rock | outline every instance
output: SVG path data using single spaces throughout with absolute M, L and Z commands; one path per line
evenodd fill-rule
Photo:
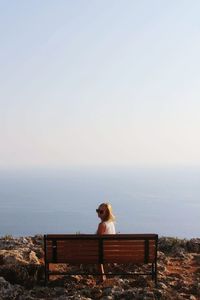
M 157 287 L 158 289 L 167 290 L 167 285 L 166 284 L 162 282 L 158 282 Z
M 16 250 L 0 250 L 0 256 L 1 264 L 8 265 L 25 264 L 27 264 L 26 260 L 24 260 L 24 258 L 23 254 L 25 255 L 25 253 L 22 253 L 20 251 Z
M 21 295 L 23 294 L 24 290 L 21 286 L 17 285 L 12 285 L 8 282 L 2 277 L 0 277 L 0 299 L 16 299 Z
M 196 300 L 196 297 L 193 295 L 191 295 L 189 299 L 190 300 Z
M 200 253 L 200 240 L 199 238 L 197 239 L 198 238 L 194 239 L 194 238 L 190 240 L 187 242 L 187 247 L 188 251 L 198 253 Z
M 91 296 L 91 290 L 89 288 L 85 288 L 81 290 L 81 295 L 85 296 L 86 297 L 91 298 L 92 294 Z
M 23 285 L 29 287 L 40 281 L 44 275 L 44 268 L 39 259 L 36 253 L 33 249 L 37 249 L 39 254 L 42 251 L 41 246 L 34 245 L 32 238 L 19 237 L 21 238 L 6 237 L 5 239 L 1 238 L 0 241 L 0 275 L 13 284 L 15 283 Z
M 195 295 L 200 296 L 200 282 L 196 281 L 198 282 L 194 282 L 191 288 L 191 293 Z
M 103 290 L 103 296 L 108 296 L 112 294 L 112 288 L 110 287 L 106 288 Z
M 37 264 L 39 265 L 40 263 L 38 257 L 37 257 L 35 252 L 28 250 L 30 249 L 24 248 L 26 249 L 14 250 L 0 250 L 0 259 L 1 265 L 20 265 Z
M 97 299 L 102 297 L 103 296 L 103 292 L 101 288 L 99 287 L 94 287 L 91 292 L 92 298 Z
M 29 263 L 31 264 L 35 264 L 39 265 L 40 263 L 38 258 L 35 252 L 31 251 L 29 254 Z
M 164 252 L 166 254 L 168 254 L 175 255 L 181 251 L 183 252 L 183 251 L 187 250 L 187 240 L 183 239 L 174 238 L 170 237 L 161 237 L 159 240 L 158 246 L 158 250 Z
M 111 300 L 124 299 L 149 300 L 160 299 L 164 300 L 173 299 L 185 299 L 196 300 L 200 298 L 200 252 L 199 243 L 200 239 L 193 239 L 188 241 L 175 238 L 163 238 L 159 238 L 158 266 L 158 283 L 157 288 L 149 276 L 117 277 L 112 278 L 108 277 L 106 281 L 102 283 L 98 283 L 96 276 L 85 276 L 77 275 L 61 278 L 52 276 L 51 281 L 47 287 L 43 287 L 44 279 L 44 266 L 43 261 L 44 257 L 43 246 L 43 236 L 39 235 L 34 237 L 24 237 L 16 238 L 9 236 L 0 239 L 0 300 L 42 300 L 46 299 L 57 300 L 88 300 L 92 299 Z M 145 266 L 123 265 L 114 264 L 110 267 L 115 271 L 126 271 L 127 273 L 131 271 L 139 272 L 146 271 Z M 58 265 L 55 269 L 63 270 L 68 269 L 72 271 L 78 270 L 80 266 L 74 266 Z M 88 266 L 83 266 L 83 268 L 88 268 Z M 95 270 L 96 266 L 91 266 Z

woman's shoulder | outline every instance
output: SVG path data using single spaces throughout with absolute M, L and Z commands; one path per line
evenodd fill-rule
M 115 223 L 111 220 L 108 220 L 103 222 L 106 224 L 113 224 Z
M 108 228 L 112 227 L 116 227 L 115 226 L 113 221 L 105 221 L 104 224 L 104 226 Z

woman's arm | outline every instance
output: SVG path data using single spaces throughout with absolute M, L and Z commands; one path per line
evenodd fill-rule
M 97 234 L 100 235 L 105 234 L 106 228 L 106 227 L 105 223 L 101 222 L 103 223 L 99 223 L 98 230 L 97 229 Z

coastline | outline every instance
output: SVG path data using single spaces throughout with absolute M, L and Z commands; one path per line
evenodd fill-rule
M 36 299 L 57 299 L 61 300 L 66 299 L 81 299 L 85 300 L 94 299 L 150 299 L 192 299 L 190 300 L 200 299 L 200 238 L 185 239 L 181 239 L 174 237 L 160 237 L 158 248 L 158 285 L 156 288 L 151 279 L 144 276 L 130 277 L 117 277 L 108 278 L 104 283 L 99 283 L 95 276 L 87 275 L 89 276 L 74 275 L 63 279 L 57 277 L 53 278 L 48 287 L 44 286 L 44 265 L 43 236 L 40 235 L 25 237 L 17 237 L 5 236 L 0 238 L 0 299 L 16 299 L 23 300 L 27 299 L 31 300 Z M 121 266 L 128 272 L 133 266 L 130 265 L 126 266 Z

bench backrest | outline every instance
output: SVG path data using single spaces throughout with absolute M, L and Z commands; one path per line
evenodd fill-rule
M 87 235 L 81 234 L 75 235 L 69 234 L 65 235 L 57 234 L 44 235 L 45 249 L 45 261 L 48 263 L 109 263 L 154 263 L 157 259 L 157 250 L 158 234 L 127 234 L 105 235 L 100 236 L 96 235 Z

